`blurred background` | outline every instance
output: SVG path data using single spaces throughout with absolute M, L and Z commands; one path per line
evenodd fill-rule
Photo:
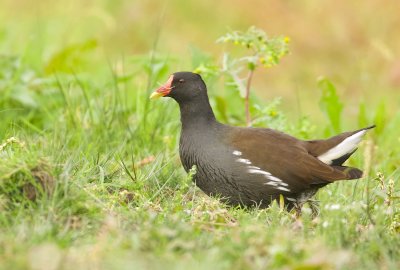
M 397 1 L 387 0 L 326 1 L 314 0 L 295 1 L 265 0 L 242 1 L 236 0 L 204 1 L 156 0 L 89 0 L 53 1 L 1 0 L 0 5 L 0 49 L 2 55 L 18 55 L 39 74 L 44 76 L 72 69 L 77 73 L 95 74 L 99 70 L 126 58 L 147 53 L 153 49 L 161 54 L 170 56 L 171 71 L 192 69 L 190 62 L 192 50 L 202 50 L 217 62 L 229 45 L 215 43 L 216 39 L 230 30 L 245 30 L 252 25 L 264 29 L 270 36 L 281 35 L 290 37 L 290 54 L 284 58 L 280 65 L 267 70 L 259 69 L 255 76 L 255 90 L 260 97 L 266 100 L 279 96 L 283 97 L 282 106 L 290 109 L 292 114 L 303 113 L 317 118 L 318 99 L 317 78 L 324 75 L 333 82 L 346 106 L 345 115 L 356 117 L 360 103 L 366 104 L 367 111 L 384 103 L 387 114 L 393 114 L 398 108 L 400 100 L 400 37 L 398 29 L 400 22 L 400 14 Z

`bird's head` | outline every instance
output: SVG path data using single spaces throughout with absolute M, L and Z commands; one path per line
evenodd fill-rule
M 207 92 L 206 86 L 200 75 L 195 73 L 189 72 L 176 72 L 170 76 L 166 83 L 160 87 L 154 92 L 151 94 L 150 98 L 153 99 L 161 97 L 170 97 L 176 100 L 178 103 L 186 101 L 193 101 L 200 97 L 207 96 L 206 92 Z

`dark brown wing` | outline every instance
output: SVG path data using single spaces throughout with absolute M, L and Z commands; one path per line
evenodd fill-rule
M 297 193 L 306 189 L 315 184 L 327 184 L 336 180 L 347 179 L 347 175 L 342 171 L 326 164 L 317 159 L 315 156 L 311 155 L 304 145 L 304 142 L 286 134 L 269 129 L 245 128 L 235 128 L 230 133 L 229 144 L 242 153 L 242 157 L 249 160 L 251 164 L 266 172 L 271 173 L 271 175 L 280 179 L 285 183 L 289 185 L 290 193 Z

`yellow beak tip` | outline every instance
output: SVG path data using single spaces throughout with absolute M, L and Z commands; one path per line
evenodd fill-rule
M 156 99 L 163 96 L 163 94 L 158 92 L 153 92 L 150 96 L 149 98 L 152 99 Z

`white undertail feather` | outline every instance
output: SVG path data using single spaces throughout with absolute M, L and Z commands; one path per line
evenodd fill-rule
M 361 142 L 363 135 L 368 131 L 366 130 L 361 130 L 342 141 L 341 143 L 330 149 L 328 151 L 321 155 L 316 158 L 329 165 L 332 164 L 332 161 L 352 152 L 353 151 L 357 148 L 357 145 Z

